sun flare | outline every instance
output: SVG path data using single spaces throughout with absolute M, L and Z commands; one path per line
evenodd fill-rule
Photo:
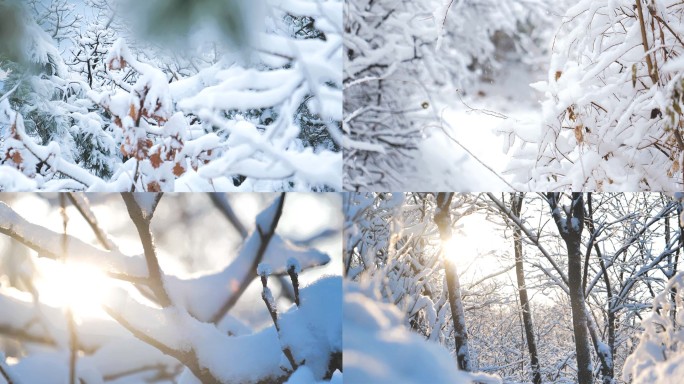
M 443 256 L 444 260 L 455 264 L 461 272 L 482 276 L 497 271 L 502 267 L 496 256 L 505 245 L 501 240 L 494 236 L 490 236 L 491 232 L 490 228 L 485 227 L 471 233 L 461 233 L 442 243 Z
M 451 261 L 455 261 L 458 251 L 458 247 L 457 240 L 452 237 L 446 241 L 442 242 L 442 246 L 443 256 L 446 260 Z
M 99 269 L 95 267 L 81 264 L 52 262 L 43 264 L 42 273 L 36 284 L 38 291 L 45 302 L 58 307 L 71 309 L 78 320 L 86 317 L 101 317 L 105 315 L 102 306 L 105 302 L 111 287 L 105 274 Z

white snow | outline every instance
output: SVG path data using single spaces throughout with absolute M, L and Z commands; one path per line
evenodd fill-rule
M 125 273 L 131 276 L 144 276 L 148 273 L 145 261 L 140 255 L 128 256 L 116 250 L 106 251 L 88 244 L 75 237 L 67 236 L 66 250 L 71 261 L 80 262 L 91 265 L 97 265 L 111 272 Z M 0 233 L 9 234 L 15 233 L 26 239 L 35 247 L 41 249 L 42 255 L 57 259 L 61 257 L 61 246 L 64 236 L 49 230 L 39 225 L 30 223 L 24 219 L 3 202 L 0 202 L 0 215 L 3 219 L 0 223 Z
M 272 274 L 272 269 L 270 265 L 266 263 L 259 263 L 257 267 L 257 274 L 260 276 L 268 276 Z
M 189 7 L 180 24 L 177 20 L 155 26 L 174 34 L 174 28 L 194 26 L 188 39 L 194 42 L 183 52 L 174 52 L 171 46 L 140 41 L 135 21 L 156 20 L 166 3 L 136 2 L 109 7 L 106 2 L 69 3 L 61 0 L 50 5 L 64 10 L 54 11 L 42 2 L 30 3 L 23 22 L 25 35 L 20 45 L 28 61 L 50 69 L 50 74 L 29 75 L 23 81 L 34 89 L 28 100 L 16 106 L 19 117 L 3 102 L 0 123 L 13 129 L 0 129 L 2 160 L 0 172 L 0 190 L 176 191 L 252 191 L 341 189 L 342 154 L 335 144 L 341 144 L 342 94 L 342 1 L 269 0 L 260 5 L 253 2 L 241 2 L 227 8 L 218 0 Z M 294 16 L 307 16 L 326 38 L 302 38 L 294 28 L 299 21 L 288 19 Z M 57 130 L 39 135 L 33 129 L 33 111 L 53 117 Z M 0 72 L 0 86 L 4 86 L 12 72 L 4 64 Z M 231 36 L 246 46 L 226 48 Z M 309 134 L 309 120 L 316 124 L 316 132 Z M 21 115 L 31 120 L 25 132 Z M 266 123 L 260 120 L 269 115 L 276 118 Z M 42 29 L 55 29 L 53 37 Z M 247 177 L 238 183 L 233 177 Z
M 579 233 L 580 226 L 581 224 L 579 219 L 575 217 L 572 217 L 571 220 L 571 226 L 572 230 L 576 233 Z
M 143 215 L 147 220 L 151 219 L 153 215 L 157 205 L 160 200 L 160 195 L 156 193 L 146 193 L 135 193 L 132 195 L 138 205 L 142 211 Z
M 638 344 L 625 361 L 622 375 L 622 379 L 626 381 L 632 380 L 634 384 L 679 382 L 684 375 L 684 352 L 681 341 L 684 337 L 684 329 L 679 325 L 683 319 L 682 310 L 682 296 L 680 292 L 684 286 L 684 273 L 679 271 L 668 283 L 653 301 L 654 308 L 660 308 L 660 312 L 654 312 L 643 321 L 644 332 L 640 336 Z M 670 300 L 671 290 L 675 288 L 678 292 L 674 303 Z M 676 318 L 672 318 L 676 310 Z
M 389 304 L 376 301 L 367 295 L 367 290 L 356 283 L 346 282 L 344 292 L 344 362 L 346 383 L 410 383 L 420 382 L 431 383 L 474 383 L 476 377 L 458 370 L 456 363 L 450 352 L 438 344 L 428 341 L 404 328 L 403 316 L 397 308 Z M 502 381 L 491 376 L 481 375 L 477 379 L 494 383 Z
M 532 98 L 534 91 L 529 85 L 533 77 L 522 67 L 512 66 L 490 84 L 481 84 L 469 90 L 469 94 L 464 95 L 462 90 L 453 90 L 458 94 L 435 95 L 439 101 L 437 108 L 443 121 L 441 126 L 430 125 L 425 131 L 425 139 L 419 143 L 419 151 L 413 173 L 409 175 L 406 190 L 426 189 L 469 191 L 511 191 L 519 174 L 527 176 L 532 169 L 527 168 L 513 173 L 515 159 L 509 151 L 515 140 L 510 130 L 525 128 L 534 136 L 538 130 L 540 108 Z M 529 97 L 519 97 L 522 88 Z
M 289 312 L 284 314 L 280 320 L 281 328 L 280 334 L 282 345 L 290 348 L 296 361 L 306 361 L 306 365 L 311 371 L 314 377 L 321 379 L 328 369 L 329 362 L 327 357 L 335 353 L 341 353 L 343 348 L 342 309 L 342 279 L 339 275 L 322 278 L 308 286 L 301 289 L 300 294 L 300 307 L 293 306 Z

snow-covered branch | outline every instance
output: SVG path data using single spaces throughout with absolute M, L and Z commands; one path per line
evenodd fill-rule
M 169 223 L 162 223 L 177 196 L 161 198 L 161 194 L 125 194 L 121 196 L 130 220 L 118 220 L 136 229 L 143 256 L 129 257 L 117 250 L 106 251 L 88 244 L 72 234 L 78 224 L 94 230 L 90 240 L 105 246 L 115 238 L 108 233 L 109 218 L 100 214 L 102 207 L 91 208 L 92 201 L 108 201 L 112 198 L 96 195 L 88 199 L 78 194 L 59 196 L 63 225 L 69 218 L 69 226 L 60 234 L 27 220 L 6 204 L 0 205 L 0 231 L 16 247 L 28 246 L 27 261 L 40 263 L 40 273 L 29 272 L 17 277 L 13 271 L 0 271 L 3 285 L 0 289 L 0 336 L 26 349 L 26 353 L 9 348 L 13 361 L 7 365 L 14 383 L 39 382 L 46 377 L 72 377 L 74 381 L 145 380 L 155 377 L 186 383 L 246 383 L 283 382 L 292 377 L 306 376 L 317 382 L 330 380 L 342 371 L 342 323 L 341 314 L 342 284 L 340 276 L 329 276 L 310 281 L 306 270 L 327 264 L 331 257 L 317 249 L 294 246 L 278 229 L 287 201 L 284 194 L 278 196 L 254 217 L 254 229 L 244 238 L 238 235 L 235 253 L 218 250 L 219 271 L 191 275 L 170 273 L 168 256 L 155 241 L 156 228 L 174 227 Z M 275 314 L 274 323 L 258 331 L 237 319 L 247 301 L 252 299 L 246 288 L 256 279 L 258 263 L 266 263 L 274 276 L 289 276 L 295 293 L 290 305 L 287 294 L 277 302 L 268 289 L 268 311 L 261 306 L 250 309 L 250 317 Z M 74 285 L 74 290 L 57 299 L 73 300 L 83 292 L 105 290 L 97 303 L 105 309 L 100 318 L 83 317 L 78 301 L 70 302 L 62 309 L 45 303 L 57 298 L 44 290 L 44 280 L 58 265 L 66 271 L 84 264 L 91 266 L 85 273 L 109 272 L 109 276 L 73 275 L 61 285 Z M 218 208 L 211 204 L 209 197 L 199 195 L 219 219 L 228 201 Z M 36 371 L 39 361 L 71 363 L 49 365 Z M 66 217 L 68 211 L 83 215 L 83 222 Z M 41 256 L 64 260 L 67 254 L 66 262 L 48 264 Z M 198 228 L 215 236 L 222 230 Z M 76 203 L 74 210 L 67 206 L 68 200 Z M 175 206 L 174 210 L 200 208 Z M 10 281 L 11 287 L 5 287 L 5 281 Z M 249 229 L 246 222 L 238 225 Z M 0 382 L 8 381 L 0 375 Z

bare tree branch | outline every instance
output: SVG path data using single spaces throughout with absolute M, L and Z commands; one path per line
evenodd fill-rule
M 136 201 L 132 193 L 121 193 L 122 197 L 127 207 L 129 215 L 136 227 L 143 247 L 149 278 L 148 285 L 153 292 L 159 304 L 165 308 L 173 305 L 163 283 L 163 275 L 158 262 L 154 240 L 150 228 L 150 221 L 151 217 L 146 217 L 141 208 Z
M 113 250 L 118 249 L 109 237 L 105 231 L 101 228 L 89 206 L 87 198 L 84 193 L 72 192 L 68 192 L 67 195 L 72 204 L 74 205 L 81 215 L 86 221 L 93 231 L 102 247 L 107 250 Z
M 233 226 L 240 234 L 243 239 L 247 238 L 248 234 L 247 230 L 237 217 L 230 204 L 227 199 L 226 195 L 221 193 L 210 193 L 209 195 L 213 204 Z

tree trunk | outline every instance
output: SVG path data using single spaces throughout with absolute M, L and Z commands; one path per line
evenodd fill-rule
M 589 255 L 592 245 L 594 249 L 602 271 L 602 275 L 606 286 L 607 304 L 608 302 L 606 311 L 608 327 L 608 342 L 607 349 L 600 348 L 596 326 L 593 326 L 591 322 L 588 324 L 595 350 L 600 360 L 602 366 L 601 370 L 604 384 L 609 384 L 614 382 L 614 363 L 615 341 L 615 327 L 616 319 L 615 304 L 612 291 L 612 287 L 605 263 L 604 264 L 602 252 L 596 241 L 595 228 L 593 214 L 592 193 L 587 193 L 587 204 L 589 216 L 587 221 L 588 229 L 592 235 L 591 243 L 588 246 L 587 255 Z M 585 270 L 583 290 L 586 290 L 586 277 L 589 273 Z
M 592 365 L 587 326 L 588 318 L 585 309 L 585 300 L 582 285 L 582 268 L 581 235 L 584 223 L 584 210 L 582 193 L 572 193 L 572 199 L 571 206 L 566 211 L 566 218 L 562 217 L 561 209 L 558 205 L 560 193 L 547 193 L 546 196 L 552 212 L 552 216 L 561 236 L 566 244 L 568 255 L 568 270 L 569 290 L 572 313 L 573 329 L 575 340 L 578 380 L 579 384 L 592 383 Z
M 514 234 L 514 242 L 515 264 L 518 289 L 522 312 L 522 316 L 527 343 L 530 355 L 532 374 L 532 380 L 534 384 L 542 384 L 536 343 L 534 335 L 532 318 L 526 286 L 523 266 L 522 251 L 522 232 L 520 228 L 515 225 Z M 520 217 L 524 194 L 520 193 L 515 193 L 511 195 L 512 199 L 512 211 L 515 216 Z
M 470 359 L 468 340 L 464 309 L 461 296 L 461 290 L 456 267 L 445 255 L 442 246 L 442 255 L 445 269 L 448 298 L 452 315 L 457 362 L 458 366 L 461 370 L 472 371 L 472 365 Z M 451 239 L 451 220 L 449 208 L 454 193 L 438 193 L 437 198 L 437 206 L 434 218 L 435 222 L 438 227 L 442 244 Z

